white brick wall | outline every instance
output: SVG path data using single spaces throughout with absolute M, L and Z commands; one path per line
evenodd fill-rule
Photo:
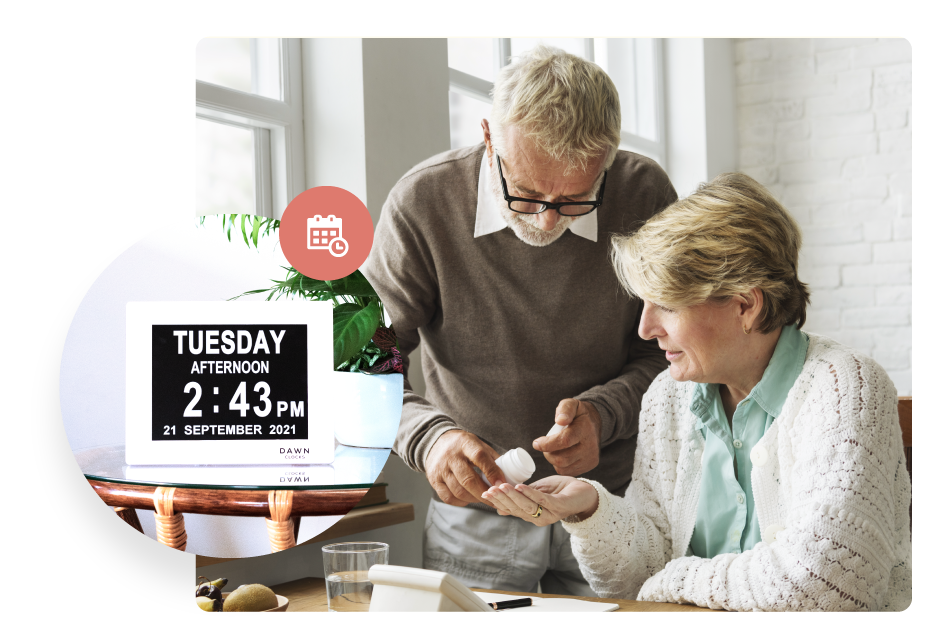
M 805 237 L 799 272 L 814 292 L 805 329 L 831 337 L 873 357 L 888 370 L 900 394 L 911 395 L 911 114 L 911 46 L 905 39 L 755 39 L 736 42 L 736 66 L 740 169 L 765 184 L 797 218 Z

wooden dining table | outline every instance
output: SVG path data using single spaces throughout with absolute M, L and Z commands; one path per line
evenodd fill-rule
M 288 612 L 328 612 L 328 604 L 324 579 L 309 577 L 271 586 L 274 592 L 289 599 Z M 721 612 L 690 605 L 674 604 L 615 599 L 535 593 L 524 593 L 482 589 L 472 589 L 480 592 L 529 597 L 556 598 L 569 598 L 592 602 L 618 604 L 617 612 Z

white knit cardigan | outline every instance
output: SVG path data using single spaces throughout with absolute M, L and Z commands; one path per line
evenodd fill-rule
M 589 481 L 599 493 L 599 509 L 584 522 L 564 522 L 584 576 L 599 596 L 680 603 L 732 610 L 903 610 L 911 603 L 910 480 L 905 464 L 894 385 L 877 362 L 829 339 L 811 334 L 805 364 L 776 420 L 752 450 L 752 488 L 763 541 L 742 554 L 723 554 L 710 559 L 685 556 L 695 524 L 701 483 L 704 439 L 689 408 L 694 382 L 677 383 L 666 371 L 656 378 L 643 399 L 633 479 L 623 499 L 610 494 L 600 484 Z

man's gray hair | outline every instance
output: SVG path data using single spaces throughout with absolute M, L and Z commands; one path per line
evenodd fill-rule
M 504 142 L 504 129 L 512 124 L 523 135 L 532 140 L 550 157 L 567 163 L 570 169 L 585 170 L 591 160 L 600 155 L 606 155 L 605 167 L 610 166 L 620 142 L 621 110 L 617 91 L 610 77 L 598 65 L 556 48 L 540 45 L 524 55 L 516 57 L 500 71 L 492 92 L 493 103 L 490 122 L 491 137 L 496 151 L 501 155 Z

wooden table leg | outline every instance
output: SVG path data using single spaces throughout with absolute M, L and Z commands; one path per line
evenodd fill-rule
M 270 490 L 268 497 L 268 503 L 271 517 L 266 519 L 268 534 L 271 545 L 271 552 L 277 552 L 296 546 L 296 540 L 293 521 L 290 516 L 292 510 L 293 490 Z
M 142 526 L 134 508 L 124 507 L 113 507 L 114 511 L 122 520 L 142 534 L 143 532 Z
M 166 487 L 157 487 L 154 493 L 155 517 L 158 542 L 181 551 L 185 551 L 187 542 L 187 535 L 185 531 L 183 514 L 177 514 L 173 512 L 173 495 L 176 488 Z

